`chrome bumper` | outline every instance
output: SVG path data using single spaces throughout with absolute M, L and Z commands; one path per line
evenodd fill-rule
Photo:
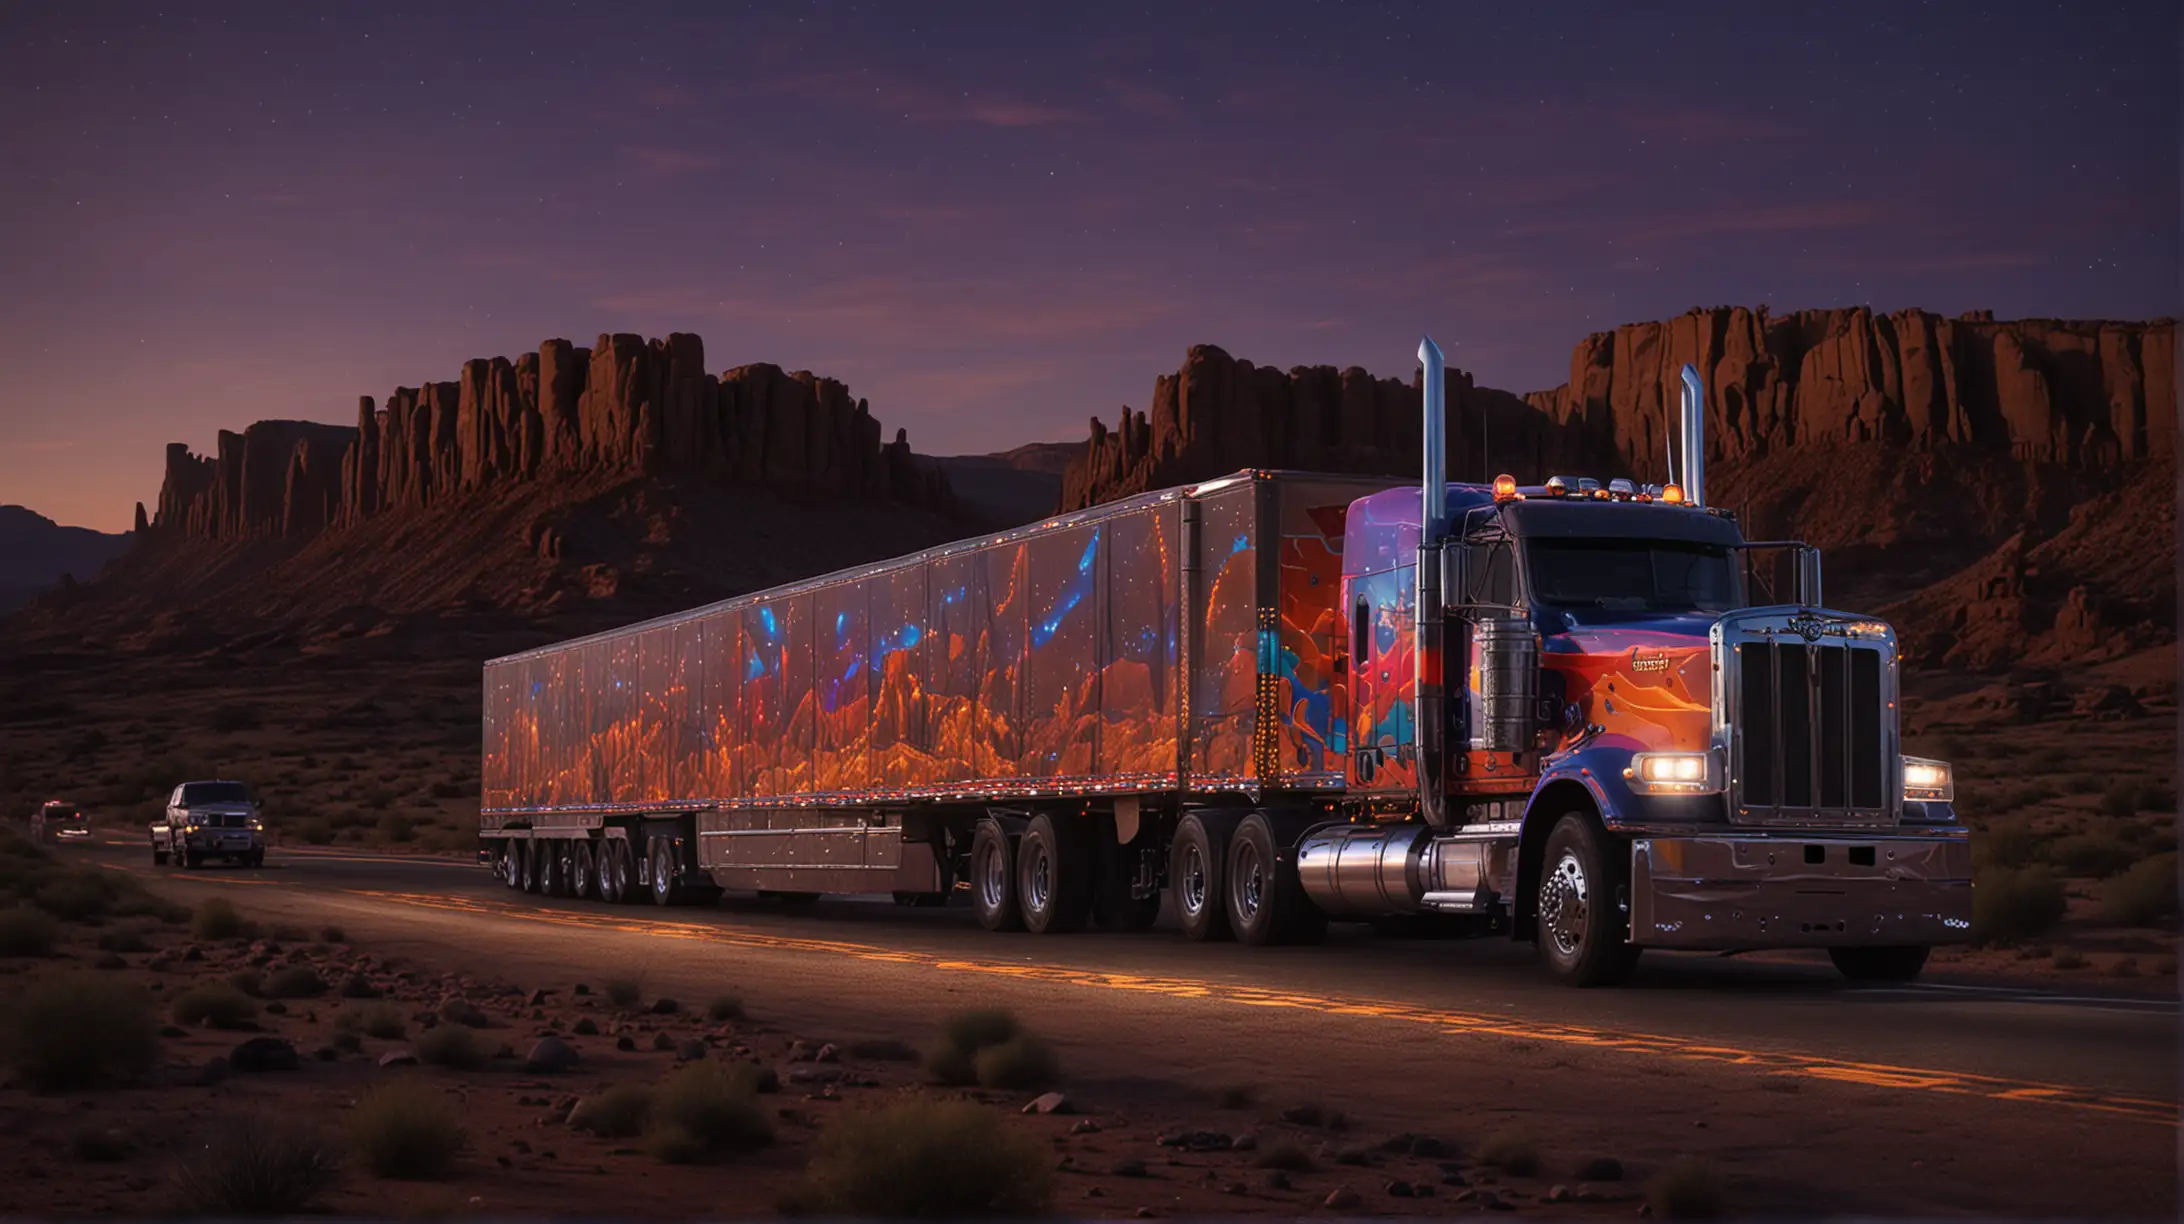
M 1707 836 L 1639 838 L 1632 843 L 1630 909 L 1632 941 L 1639 946 L 1715 950 L 1873 945 L 1943 945 L 1969 942 L 1972 899 L 1972 869 L 1968 836 L 1955 832 L 1926 836 Z

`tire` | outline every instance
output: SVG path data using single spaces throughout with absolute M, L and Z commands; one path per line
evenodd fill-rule
M 250 852 L 243 860 L 246 866 L 253 869 L 262 868 L 266 852 L 261 848 Z
M 588 839 L 578 839 L 571 843 L 569 878 L 571 895 L 580 900 L 592 900 L 596 895 L 596 866 L 593 845 Z
M 1016 891 L 1025 929 L 1038 934 L 1074 933 L 1083 930 L 1090 912 L 1097 863 L 1082 824 L 1042 814 L 1034 817 L 1018 843 L 1015 856 Z
M 184 868 L 193 870 L 200 868 L 203 862 L 202 856 L 196 851 L 185 848 L 181 858 L 181 864 Z
M 593 857 L 594 878 L 592 887 L 594 896 L 605 904 L 618 904 L 623 900 L 622 889 L 617 877 L 622 859 L 619 840 L 602 840 Z
M 1255 812 L 1241 820 L 1229 842 L 1223 893 L 1228 923 L 1237 941 L 1252 946 L 1314 942 L 1325 935 L 1327 918 L 1305 895 L 1297 873 L 1293 838 L 1282 836 L 1268 814 Z
M 504 842 L 496 866 L 503 883 L 510 889 L 520 891 L 523 887 L 520 842 L 510 839 Z
M 168 851 L 160 850 L 155 842 L 152 849 L 152 861 L 155 866 L 166 866 L 169 860 Z
M 1928 959 L 1930 948 L 1922 946 L 1836 947 L 1828 949 L 1831 961 L 1846 978 L 1854 982 L 1907 982 L 1919 976 Z
M 1022 930 L 1024 922 L 1019 900 L 1014 848 L 999 821 L 987 816 L 977 823 L 970 853 L 970 878 L 973 906 L 981 926 L 990 931 Z
M 1604 832 L 1587 815 L 1572 813 L 1563 815 L 1548 834 L 1535 893 L 1538 948 L 1542 962 L 1553 975 L 1566 984 L 1579 987 L 1611 985 L 1627 976 L 1639 954 L 1628 942 L 1627 932 L 1613 900 L 1627 873 L 1627 860 L 1618 861 Z
M 675 885 L 676 868 L 671 840 L 664 836 L 647 838 L 648 858 L 648 876 L 651 899 L 655 905 L 664 907 L 680 904 L 682 899 Z
M 544 887 L 542 879 L 545 856 L 545 843 L 535 838 L 523 840 L 521 853 L 522 871 L 522 889 L 526 894 L 539 895 Z
M 1170 887 L 1178 920 L 1186 936 L 1197 941 L 1223 940 L 1231 936 L 1224 894 L 1229 842 L 1237 821 L 1230 813 L 1202 811 L 1189 813 L 1178 824 L 1171 852 Z

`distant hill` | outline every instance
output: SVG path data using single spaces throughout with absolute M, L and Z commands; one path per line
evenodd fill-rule
M 1054 512 L 1059 504 L 1064 470 L 1086 448 L 1082 442 L 1045 442 L 1027 444 L 1002 453 L 938 457 L 934 461 L 945 474 L 958 501 L 989 518 L 1008 525 L 1020 524 Z
M 60 583 L 64 576 L 86 581 L 131 544 L 132 533 L 102 533 L 88 528 L 64 526 L 21 505 L 0 505 L 0 614 L 16 608 L 36 594 Z

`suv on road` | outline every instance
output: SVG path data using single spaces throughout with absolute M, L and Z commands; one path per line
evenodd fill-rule
M 173 791 L 163 819 L 151 826 L 151 845 L 154 865 L 165 865 L 171 856 L 180 867 L 195 868 L 211 856 L 256 867 L 263 863 L 265 848 L 263 826 L 256 800 L 243 782 L 222 780 L 184 782 Z
M 90 830 L 86 815 L 80 806 L 64 800 L 55 799 L 45 802 L 32 817 L 31 830 L 33 840 L 42 843 L 74 842 L 89 840 Z

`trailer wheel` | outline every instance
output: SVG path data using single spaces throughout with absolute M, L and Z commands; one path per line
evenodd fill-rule
M 521 857 L 522 891 L 537 896 L 542 890 L 542 873 L 544 854 L 544 844 L 535 837 L 522 842 Z
M 1538 949 L 1546 968 L 1566 984 L 1583 987 L 1615 984 L 1628 974 L 1640 951 L 1631 946 L 1613 900 L 1621 880 L 1605 834 L 1583 813 L 1564 815 L 1551 830 L 1545 845 L 1536 889 Z
M 1890 946 L 1886 947 L 1835 947 L 1829 949 L 1830 960 L 1844 977 L 1854 982 L 1899 982 L 1910 981 L 1919 975 L 1928 959 L 1930 948 L 1923 946 Z
M 1080 822 L 1058 822 L 1051 816 L 1043 813 L 1033 819 L 1016 847 L 1016 888 L 1025 928 L 1034 933 L 1071 933 L 1082 930 L 1089 915 L 1097 863 Z
M 977 823 L 970 852 L 970 877 L 974 908 L 981 926 L 990 931 L 1010 931 L 1023 929 L 1023 916 L 1019 902 L 1014 857 L 1008 836 L 998 821 L 988 816 Z
M 1239 942 L 1254 946 L 1314 942 L 1325 934 L 1327 918 L 1305 895 L 1297 875 L 1293 846 L 1277 836 L 1273 823 L 1265 813 L 1254 812 L 1243 819 L 1230 839 L 1224 894 L 1228 923 Z
M 1197 811 L 1184 816 L 1178 824 L 1171 853 L 1170 888 L 1174 896 L 1176 915 L 1186 935 L 1195 941 L 1226 940 L 1231 934 L 1225 902 L 1225 873 L 1230 837 L 1236 826 L 1236 817 L 1225 812 Z
M 512 839 L 503 842 L 496 865 L 498 874 L 505 886 L 518 891 L 522 888 L 522 871 L 519 847 L 520 843 Z
M 650 895 L 655 905 L 668 906 L 676 904 L 679 900 L 674 887 L 675 868 L 669 839 L 662 837 L 648 838 L 648 876 L 650 883 Z
M 596 849 L 593 864 L 595 875 L 593 887 L 594 895 L 602 902 L 608 904 L 619 904 L 623 899 L 623 891 L 617 879 L 617 873 L 622 862 L 620 841 L 610 839 L 602 841 Z
M 589 839 L 579 839 L 572 842 L 571 861 L 569 877 L 571 895 L 580 900 L 592 900 L 596 895 L 596 865 L 593 847 Z

